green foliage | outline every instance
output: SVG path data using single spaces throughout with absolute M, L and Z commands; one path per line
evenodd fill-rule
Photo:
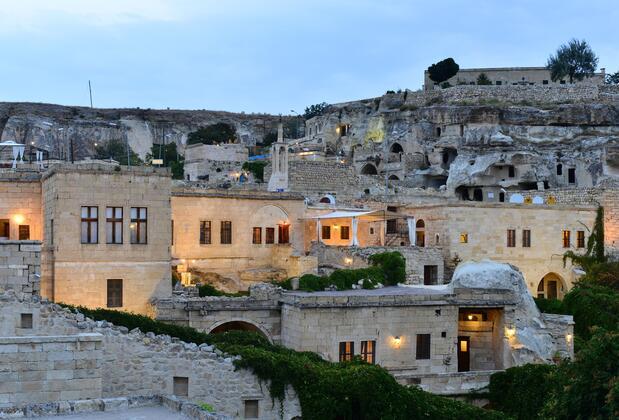
M 132 166 L 137 166 L 143 163 L 139 157 L 123 139 L 111 139 L 106 142 L 95 147 L 95 159 L 112 159 L 118 162 L 122 165 L 128 165 L 127 148 L 129 149 L 129 160 Z
M 370 263 L 380 268 L 384 272 L 384 285 L 394 285 L 405 282 L 406 278 L 406 261 L 402 254 L 396 251 L 394 252 L 385 252 L 371 255 L 369 259 Z
M 564 298 L 563 302 L 566 311 L 574 316 L 575 328 L 575 333 L 580 339 L 587 340 L 591 337 L 593 327 L 597 326 L 610 330 L 617 329 L 617 324 L 619 321 L 619 293 L 615 290 L 606 286 L 602 286 L 590 281 L 580 281 Z
M 446 81 L 441 83 L 440 82 L 440 86 L 442 89 L 446 89 L 452 87 L 451 83 L 450 83 Z
M 611 74 L 607 74 L 606 76 L 605 83 L 608 84 L 615 84 L 613 85 L 619 84 L 619 71 L 616 72 Z
M 269 146 L 277 141 L 277 131 L 272 131 L 266 134 L 265 134 L 261 143 L 263 147 Z
M 482 72 L 483 73 L 480 73 L 476 80 L 476 84 L 479 85 L 492 85 L 492 83 L 486 74 Z
M 146 162 L 152 162 L 153 159 L 163 159 L 163 166 L 172 168 L 171 169 L 173 179 L 184 179 L 184 156 L 179 154 L 176 143 L 172 142 L 165 145 L 153 145 L 150 152 L 146 157 Z
M 447 80 L 457 74 L 459 70 L 459 65 L 450 57 L 431 65 L 428 69 L 429 76 L 431 80 L 439 84 Z
M 305 108 L 304 114 L 303 116 L 306 120 L 323 114 L 327 109 L 329 106 L 327 103 L 323 102 L 321 103 L 312 105 Z
M 246 296 L 249 294 L 246 292 L 229 293 L 221 291 L 215 287 L 209 284 L 202 284 L 197 287 L 199 296 L 201 297 L 210 296 L 218 296 L 237 297 Z
M 200 128 L 193 132 L 188 134 L 187 144 L 197 144 L 201 143 L 206 144 L 215 144 L 235 142 L 237 139 L 236 131 L 235 127 L 229 124 L 220 122 L 220 123 L 213 124 Z
M 256 180 L 263 182 L 264 180 L 264 169 L 268 163 L 264 161 L 250 161 L 243 163 L 242 168 L 243 170 L 251 172 Z
M 491 376 L 487 394 L 493 408 L 508 414 L 519 420 L 528 420 L 538 418 L 538 414 L 545 405 L 548 395 L 554 385 L 549 379 L 557 368 L 553 365 L 537 364 L 529 364 L 521 366 L 510 368 L 505 371 L 496 373 Z
M 551 80 L 556 81 L 568 76 L 571 84 L 575 80 L 581 80 L 586 77 L 591 77 L 597 68 L 598 58 L 586 41 L 573 39 L 566 44 L 560 46 L 555 55 L 550 56 L 547 63 L 547 67 L 551 74 Z
M 366 289 L 374 288 L 380 283 L 384 285 L 394 285 L 405 281 L 406 277 L 406 273 L 405 266 L 406 262 L 402 254 L 397 252 L 388 252 L 371 255 L 369 259 L 371 266 L 366 268 L 354 269 L 340 269 L 336 270 L 329 276 L 319 276 L 311 274 L 302 275 L 299 279 L 299 290 L 306 291 L 321 291 L 328 287 L 334 286 L 339 290 L 348 290 L 361 281 L 361 286 Z M 292 286 L 289 279 L 284 282 L 274 283 L 281 287 L 290 290 Z
M 604 209 L 600 206 L 597 210 L 596 217 L 593 228 L 587 242 L 587 249 L 584 255 L 577 254 L 572 251 L 567 251 L 563 256 L 563 265 L 569 259 L 572 263 L 581 267 L 587 272 L 591 271 L 597 264 L 605 263 L 607 259 L 605 255 L 604 240 Z
M 385 94 L 386 95 L 394 94 L 397 93 L 393 90 L 387 90 Z
M 503 414 L 484 410 L 461 402 L 430 394 L 414 387 L 409 388 L 398 384 L 392 375 L 379 366 L 367 364 L 357 359 L 353 362 L 339 363 L 327 362 L 312 352 L 298 352 L 281 346 L 270 344 L 266 338 L 257 333 L 245 331 L 233 331 L 217 334 L 207 334 L 188 327 L 166 324 L 141 315 L 105 309 L 91 309 L 68 306 L 73 310 L 77 309 L 86 316 L 95 320 L 104 320 L 130 329 L 139 328 L 143 332 L 152 332 L 156 334 L 166 334 L 186 342 L 214 345 L 226 353 L 241 356 L 234 362 L 236 367 L 249 369 L 260 379 L 267 383 L 272 397 L 283 401 L 287 386 L 292 386 L 299 398 L 303 418 L 309 420 L 342 418 L 347 419 L 463 419 L 505 419 Z
M 198 405 L 202 410 L 209 412 L 213 412 L 215 411 L 212 405 L 209 404 L 204 402 L 199 402 Z
M 557 299 L 533 298 L 539 310 L 544 313 L 555 314 L 567 314 L 569 313 L 565 307 L 563 301 Z

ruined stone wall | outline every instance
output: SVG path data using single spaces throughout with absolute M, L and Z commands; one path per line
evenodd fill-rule
M 236 370 L 233 364 L 234 358 L 226 356 L 219 350 L 207 345 L 188 344 L 166 336 L 156 336 L 152 333 L 144 334 L 137 329 L 130 332 L 124 327 L 116 327 L 104 321 L 94 322 L 79 314 L 74 314 L 54 304 L 10 300 L 6 295 L 2 300 L 4 313 L 14 317 L 23 312 L 33 313 L 36 319 L 29 335 L 73 335 L 83 333 L 101 333 L 101 347 L 91 354 L 99 363 L 93 364 L 95 371 L 86 370 L 85 376 L 90 382 L 100 378 L 101 394 L 92 397 L 117 397 L 167 395 L 173 395 L 175 377 L 188 378 L 187 399 L 196 402 L 205 402 L 213 406 L 216 411 L 235 418 L 243 417 L 245 400 L 258 400 L 260 419 L 280 418 L 280 408 L 286 420 L 300 415 L 300 406 L 295 394 L 289 389 L 282 407 L 277 400 L 273 401 L 268 393 L 268 389 L 248 370 Z M 15 335 L 14 319 L 0 319 L 1 330 L 7 335 Z M 72 361 L 68 356 L 53 356 L 53 360 Z M 61 396 L 49 395 L 47 401 L 53 401 Z M 25 342 L 35 341 L 30 337 L 22 337 Z
M 0 387 L 0 404 L 21 405 L 27 403 L 38 403 L 61 400 L 81 400 L 101 397 L 101 378 L 102 336 L 98 334 L 77 334 L 61 336 L 40 336 L 0 337 L 0 374 L 2 379 Z
M 41 243 L 38 241 L 0 241 L 0 289 L 8 290 L 12 290 L 30 295 L 40 293 L 41 253 Z

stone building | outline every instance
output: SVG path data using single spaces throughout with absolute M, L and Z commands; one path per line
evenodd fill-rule
M 172 248 L 173 264 L 182 272 L 197 280 L 215 284 L 227 291 L 246 290 L 250 284 L 260 281 L 279 280 L 315 271 L 317 259 L 304 255 L 304 228 L 301 220 L 305 213 L 305 205 L 303 196 L 291 193 L 276 193 L 257 191 L 209 189 L 179 185 L 173 189 L 171 200 L 174 241 Z
M 202 144 L 195 144 L 186 146 L 185 151 L 185 159 L 184 168 L 186 181 L 198 181 L 214 183 L 226 181 L 238 182 L 242 175 L 246 177 L 248 176 L 242 172 L 242 166 L 248 159 L 249 154 L 246 144 L 218 144 L 214 145 Z
M 545 67 L 507 67 L 503 68 L 480 68 L 460 69 L 456 75 L 446 81 L 452 86 L 461 85 L 475 85 L 480 74 L 485 74 L 493 85 L 518 85 L 529 86 L 540 85 L 547 86 L 569 84 L 569 78 L 565 78 L 557 81 L 552 81 L 549 70 Z M 573 81 L 576 83 L 600 85 L 605 83 L 605 69 L 601 68 L 599 73 L 595 73 L 592 77 L 583 79 L 582 81 Z M 424 90 L 430 90 L 438 88 L 438 84 L 432 81 L 429 76 L 429 72 L 425 69 L 424 74 Z

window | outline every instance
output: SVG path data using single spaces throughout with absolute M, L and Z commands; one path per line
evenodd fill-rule
M 287 224 L 282 224 L 278 225 L 278 243 L 282 244 L 286 244 L 289 243 L 289 225 Z
M 516 243 L 516 231 L 513 229 L 508 229 L 507 232 L 507 247 L 515 247 Z
M 20 328 L 25 329 L 32 329 L 33 327 L 33 314 L 29 313 L 21 313 L 20 320 Z
M 556 169 L 556 174 L 558 175 L 562 175 L 562 164 L 557 164 Z
M 436 285 L 438 282 L 438 266 L 436 265 L 424 265 L 424 285 Z
M 436 127 L 436 136 L 439 137 L 441 136 L 441 127 Z
M 253 227 L 252 239 L 252 243 L 255 244 L 261 244 L 262 242 L 262 228 L 260 227 Z
M 508 177 L 512 178 L 515 177 L 515 167 L 513 166 L 508 166 Z
M 549 83 L 549 81 L 547 80 L 543 80 L 542 83 L 544 85 L 548 85 Z
M 331 231 L 330 226 L 322 226 L 322 234 L 321 236 L 323 240 L 326 239 L 331 239 Z
M 147 244 L 147 208 L 141 207 L 131 207 L 131 220 L 130 227 L 131 231 L 130 240 L 131 244 Z
M 368 363 L 373 364 L 375 363 L 375 357 L 376 341 L 372 340 L 366 341 L 361 341 L 361 358 Z
M 577 248 L 584 248 L 585 246 L 585 232 L 581 230 L 580 230 L 578 231 L 577 232 Z
M 29 225 L 19 225 L 18 230 L 18 236 L 19 240 L 29 240 L 30 238 L 30 229 Z
M 349 240 L 350 238 L 350 227 L 348 226 L 342 226 L 341 228 L 340 235 L 340 239 L 345 240 Z
M 572 184 L 576 183 L 576 169 L 574 168 L 569 168 L 568 171 L 568 183 Z
M 106 242 L 109 244 L 123 244 L 123 207 L 106 207 Z
M 562 84 L 566 84 L 566 81 L 565 80 L 561 80 L 560 83 L 560 84 L 564 85 Z
M 265 230 L 265 243 L 268 244 L 274 244 L 275 240 L 275 229 L 272 227 L 267 227 Z
M 220 231 L 220 243 L 223 244 L 231 244 L 232 242 L 232 228 L 231 221 L 223 221 L 221 222 Z
M 98 207 L 88 206 L 90 207 L 81 207 L 81 244 L 94 244 L 98 243 Z
M 496 85 L 502 85 L 502 81 L 496 81 L 496 83 L 495 81 Z
M 123 307 L 123 279 L 107 279 L 107 307 L 112 308 Z
M 52 218 L 50 221 L 50 244 L 53 245 L 54 243 L 54 221 Z
M 0 222 L 0 238 L 9 240 L 10 235 L 10 221 L 7 219 L 1 219 Z
M 416 359 L 419 360 L 426 359 L 430 359 L 430 352 L 431 334 L 417 334 L 416 339 Z
M 211 232 L 211 221 L 200 221 L 200 244 L 202 245 L 211 244 L 211 237 L 212 239 Z
M 189 397 L 189 377 L 173 377 L 173 395 L 178 396 L 185 397 Z
M 395 219 L 391 219 L 386 221 L 386 233 L 389 234 L 396 234 L 397 232 L 397 220 Z
M 531 246 L 531 231 L 527 229 L 526 229 L 522 231 L 522 247 L 527 247 L 527 248 Z
M 369 233 L 370 235 L 374 235 L 374 228 L 372 227 L 369 228 Z
M 171 244 L 173 247 L 174 243 L 174 220 L 171 220 L 171 231 L 170 229 L 171 235 Z
M 259 401 L 257 400 L 245 400 L 244 403 L 244 418 L 259 418 Z
M 569 248 L 571 245 L 570 231 L 568 230 L 563 230 L 562 235 L 563 244 L 563 248 Z
M 460 236 L 460 243 L 468 243 L 468 233 L 461 233 Z
M 353 359 L 354 353 L 354 342 L 350 341 L 345 341 L 347 342 L 340 342 L 339 345 L 339 361 L 341 362 L 346 361 L 350 361 Z

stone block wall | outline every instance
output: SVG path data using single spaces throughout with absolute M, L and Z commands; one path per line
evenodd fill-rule
M 292 192 L 313 193 L 321 193 L 336 192 L 346 188 L 358 188 L 358 179 L 354 172 L 354 168 L 349 165 L 332 162 L 302 161 L 289 161 L 289 187 Z M 268 180 L 271 173 L 271 166 L 270 164 L 265 168 L 264 179 Z
M 0 241 L 0 289 L 9 289 L 28 294 L 40 294 L 40 278 L 41 244 L 39 241 Z
M 20 405 L 26 403 L 36 403 L 60 400 L 75 400 L 101 397 L 102 389 L 101 369 L 102 347 L 102 335 L 86 333 L 82 334 L 59 336 L 40 336 L 0 337 L 0 404 Z

